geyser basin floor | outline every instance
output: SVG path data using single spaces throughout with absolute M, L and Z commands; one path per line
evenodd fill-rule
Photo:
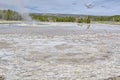
M 47 35 L 60 36 L 73 35 L 88 34 L 104 33 L 119 33 L 120 31 L 120 26 L 118 25 L 114 25 L 98 24 L 85 24 L 69 23 L 48 23 L 50 22 L 46 23 L 48 22 L 44 23 L 39 23 L 35 24 L 28 22 L 30 23 L 27 23 L 23 22 L 25 23 L 20 22 L 22 23 L 10 24 L 1 24 L 0 27 L 0 33 L 3 34 L 1 33 L 14 34 L 34 34 Z
M 118 26 L 110 25 L 92 24 L 93 27 L 92 27 L 88 29 L 87 25 L 79 26 L 75 24 L 66 24 L 58 25 L 61 23 L 56 23 L 56 27 L 53 23 L 49 25 L 48 26 L 44 25 L 29 27 L 28 25 L 27 27 L 11 25 L 1 25 L 0 32 L 0 77 L 1 75 L 5 76 L 6 80 L 49 80 L 72 80 L 100 80 L 107 79 L 107 78 L 120 76 L 120 27 Z

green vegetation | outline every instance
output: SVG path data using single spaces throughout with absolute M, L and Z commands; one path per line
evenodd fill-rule
M 65 17 L 61 16 L 63 17 L 59 16 L 55 16 L 41 15 L 37 14 L 39 15 L 33 14 L 31 14 L 32 18 L 39 21 L 48 22 L 72 22 L 85 23 L 90 23 L 96 21 L 101 22 L 99 21 L 104 22 L 104 21 L 107 22 L 105 21 L 114 22 L 120 22 L 120 16 L 83 16 L 85 17 L 78 16 L 80 17 L 72 16 L 63 16 Z
M 65 15 L 61 16 L 57 15 L 44 15 L 32 13 L 32 14 L 29 15 L 33 18 L 32 19 L 43 22 L 73 22 L 84 23 L 99 22 L 120 22 L 120 16 L 119 15 L 113 16 L 84 16 L 76 15 L 78 16 L 74 15 Z M 23 18 L 18 14 L 20 13 L 10 10 L 0 10 L 0 20 L 23 20 Z
M 22 20 L 22 17 L 18 14 L 20 13 L 7 9 L 9 10 L 1 10 L 0 13 L 0 19 L 3 20 Z
M 76 21 L 79 23 L 83 23 L 84 21 L 84 19 L 82 18 L 80 18 Z
M 90 16 L 90 19 L 93 21 L 107 21 L 120 22 L 120 16 L 118 15 L 114 15 L 116 16 Z
M 65 17 L 61 16 L 53 16 L 43 15 L 39 15 L 31 14 L 32 18 L 39 21 L 48 22 L 72 22 L 85 23 L 90 23 L 91 21 L 89 16 L 85 18 L 78 17 L 77 19 L 77 17 L 69 16 L 63 16 Z
M 80 23 L 91 23 L 90 17 L 89 16 L 85 18 L 78 18 L 77 22 Z
M 75 22 L 76 20 L 76 18 L 74 17 L 70 17 L 72 16 L 68 17 L 62 17 L 54 16 L 40 15 L 31 14 L 32 18 L 39 21 L 48 22 Z

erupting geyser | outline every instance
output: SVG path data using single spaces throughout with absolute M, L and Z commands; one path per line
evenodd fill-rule
M 24 7 L 26 4 L 22 2 L 24 1 L 21 0 L 15 0 L 15 4 L 14 4 L 18 9 L 20 14 L 25 21 L 32 21 L 32 19 L 29 15 L 30 11 L 29 13 L 29 10 Z

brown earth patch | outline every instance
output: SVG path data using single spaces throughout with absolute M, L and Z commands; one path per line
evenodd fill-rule
M 1 75 L 0 76 L 0 80 L 5 80 L 5 77 Z
M 0 49 L 7 48 L 9 48 L 11 44 L 6 42 L 0 42 Z
M 63 50 L 68 49 L 74 47 L 72 45 L 62 44 L 60 45 L 56 45 L 55 48 L 59 50 Z
M 97 54 L 96 52 L 96 55 L 88 54 L 84 55 L 80 54 L 67 54 L 60 56 L 59 56 L 55 59 L 57 62 L 64 63 L 88 63 L 98 61 L 103 61 L 107 59 L 110 59 L 110 57 L 112 55 L 108 54 L 104 53 L 106 54 Z
M 118 77 L 110 77 L 107 79 L 103 79 L 106 80 L 120 80 L 120 76 L 116 76 Z

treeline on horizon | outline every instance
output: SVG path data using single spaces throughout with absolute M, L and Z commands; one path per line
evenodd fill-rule
M 23 20 L 22 17 L 18 12 L 14 11 L 7 9 L 9 10 L 0 10 L 0 20 Z
M 38 21 L 49 22 L 72 22 L 85 23 L 90 23 L 91 21 L 89 16 L 84 18 L 80 18 L 79 16 L 79 18 L 71 16 L 63 16 L 65 17 L 61 16 L 53 16 L 45 15 L 41 15 L 31 14 L 32 18 Z
M 83 16 L 85 17 L 81 16 L 69 16 L 71 15 L 67 16 L 60 16 L 48 15 L 44 15 L 32 13 L 32 14 L 29 15 L 31 16 L 33 20 L 35 20 L 43 22 L 71 22 L 86 23 L 91 23 L 91 21 L 107 21 L 120 22 L 120 16 L 119 15 L 111 16 Z M 11 10 L 7 9 L 9 10 L 0 10 L 0 20 L 24 20 L 20 14 L 18 12 Z

